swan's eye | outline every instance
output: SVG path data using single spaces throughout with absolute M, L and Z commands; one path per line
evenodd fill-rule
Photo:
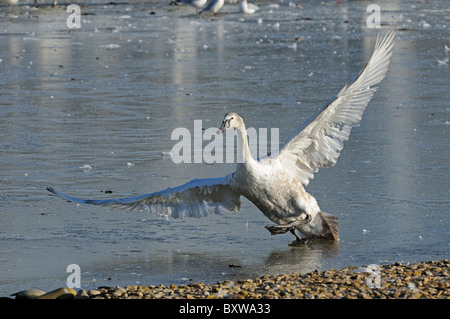
M 231 117 L 230 120 L 233 120 L 234 118 L 235 117 Z

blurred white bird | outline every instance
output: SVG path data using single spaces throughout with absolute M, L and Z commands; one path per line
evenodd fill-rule
M 206 11 L 212 11 L 215 17 L 216 15 L 216 14 L 224 5 L 224 0 L 210 0 L 210 2 L 204 7 L 200 10 L 199 14 L 200 14 Z
M 240 197 L 244 196 L 249 200 L 269 219 L 277 225 L 265 226 L 273 235 L 290 232 L 301 242 L 314 237 L 336 240 L 339 238 L 339 224 L 336 216 L 321 211 L 315 198 L 304 190 L 319 168 L 332 166 L 336 163 L 345 142 L 349 137 L 351 129 L 359 124 L 365 109 L 376 90 L 375 86 L 381 82 L 387 72 L 394 44 L 395 29 L 378 36 L 373 54 L 366 65 L 354 80 L 323 106 L 309 119 L 300 126 L 278 153 L 258 159 L 253 158 L 250 151 L 245 124 L 239 115 L 232 112 L 225 115 L 218 133 L 230 129 L 236 129 L 238 140 L 238 145 L 244 160 L 237 164 L 235 173 L 219 178 L 197 179 L 184 185 L 158 192 L 129 198 L 89 200 L 72 197 L 64 194 L 51 187 L 46 188 L 51 192 L 73 202 L 133 209 L 138 208 L 146 208 L 150 212 L 175 218 L 187 216 L 199 217 L 224 211 L 238 211 L 241 205 Z M 307 238 L 300 238 L 298 231 Z
M 247 3 L 247 0 L 241 0 L 239 4 L 239 11 L 245 14 L 252 14 L 256 12 L 259 8 L 258 6 L 252 3 Z
M 170 2 L 170 5 L 177 4 L 184 4 L 192 6 L 196 8 L 197 10 L 201 8 L 206 4 L 208 0 L 174 0 Z
M 52 0 L 52 7 L 56 7 L 57 3 L 57 0 Z M 34 0 L 34 7 L 39 7 L 39 3 L 38 5 L 37 0 Z

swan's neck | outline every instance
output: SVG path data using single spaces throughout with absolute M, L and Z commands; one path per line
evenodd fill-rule
M 237 133 L 238 141 L 238 150 L 240 150 L 242 158 L 239 158 L 239 152 L 238 155 L 238 162 L 242 162 L 246 165 L 253 163 L 255 161 L 252 156 L 250 150 L 248 141 L 246 128 L 244 124 L 243 124 L 238 128 L 236 129 Z

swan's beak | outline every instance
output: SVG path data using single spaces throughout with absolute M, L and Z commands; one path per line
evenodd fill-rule
M 217 132 L 217 134 L 220 134 L 224 132 L 227 128 L 227 122 L 225 121 L 223 121 L 221 126 Z

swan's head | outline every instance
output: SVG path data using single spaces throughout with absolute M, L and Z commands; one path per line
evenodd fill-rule
M 242 126 L 243 126 L 243 121 L 241 117 L 237 114 L 233 112 L 232 112 L 225 114 L 222 124 L 220 128 L 217 133 L 219 134 L 222 133 L 226 130 L 232 128 L 238 128 Z

